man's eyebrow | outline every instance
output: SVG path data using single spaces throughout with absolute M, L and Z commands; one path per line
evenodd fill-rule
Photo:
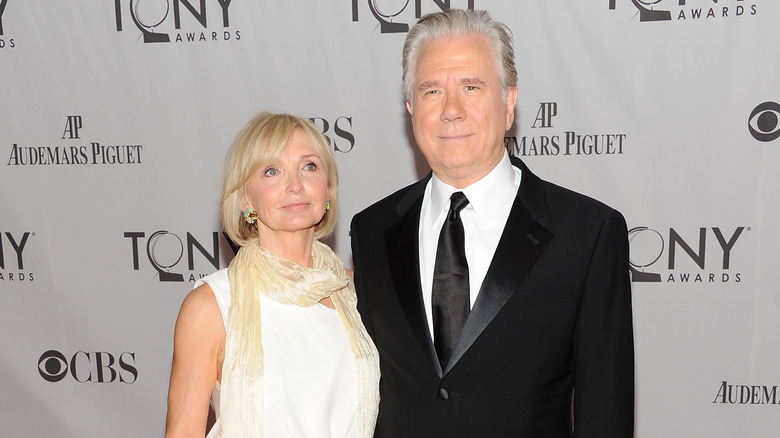
M 485 85 L 484 81 L 478 78 L 474 77 L 475 78 L 464 78 L 459 81 L 460 84 L 467 85 Z
M 459 80 L 459 85 L 475 85 L 484 86 L 485 82 L 481 79 L 474 77 L 469 78 L 464 78 Z M 440 82 L 437 80 L 430 80 L 422 82 L 418 87 L 418 90 L 424 90 L 436 87 L 440 85 Z
M 435 87 L 439 85 L 439 81 L 435 80 L 429 80 L 423 82 L 418 86 L 418 90 L 422 90 L 429 89 Z

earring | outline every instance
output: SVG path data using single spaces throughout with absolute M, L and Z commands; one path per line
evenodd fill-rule
M 331 208 L 331 204 L 329 200 L 327 200 L 326 203 L 326 213 L 328 210 L 329 212 Z
M 243 219 L 249 224 L 253 224 L 257 221 L 258 217 L 257 213 L 254 209 L 250 207 L 251 208 L 246 208 L 243 212 Z

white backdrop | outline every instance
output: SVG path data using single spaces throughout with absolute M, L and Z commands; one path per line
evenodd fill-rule
M 233 136 L 257 110 L 287 111 L 313 119 L 332 141 L 341 176 L 341 213 L 333 248 L 350 265 L 348 226 L 352 215 L 383 196 L 423 176 L 429 170 L 415 149 L 401 93 L 400 53 L 406 30 L 423 13 L 450 7 L 485 9 L 512 28 L 515 38 L 520 84 L 516 123 L 506 142 L 539 176 L 602 200 L 623 212 L 631 229 L 637 377 L 636 437 L 774 437 L 780 428 L 778 282 L 774 269 L 780 262 L 780 139 L 780 3 L 773 0 L 605 0 L 582 2 L 559 0 L 343 0 L 339 2 L 208 0 L 138 0 L 92 1 L 0 0 L 0 381 L 4 389 L 0 409 L 4 437 L 134 437 L 163 435 L 174 320 L 179 306 L 195 279 L 226 265 L 233 253 L 221 234 L 217 206 L 221 165 Z

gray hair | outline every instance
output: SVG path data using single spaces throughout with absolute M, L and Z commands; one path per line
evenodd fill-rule
M 511 30 L 504 24 L 493 20 L 486 11 L 481 11 L 454 9 L 424 15 L 409 31 L 404 44 L 402 64 L 403 68 L 403 87 L 405 99 L 411 104 L 413 95 L 414 76 L 420 50 L 425 42 L 443 37 L 476 34 L 487 37 L 493 49 L 502 92 L 505 95 L 508 88 L 517 85 L 517 73 L 515 65 Z

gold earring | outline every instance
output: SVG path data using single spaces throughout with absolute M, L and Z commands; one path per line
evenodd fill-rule
M 253 224 L 257 221 L 258 217 L 257 213 L 254 209 L 250 207 L 251 208 L 246 208 L 243 212 L 243 219 L 249 224 Z
M 329 212 L 331 208 L 331 204 L 329 200 L 327 200 L 326 203 L 326 213 L 328 210 Z

